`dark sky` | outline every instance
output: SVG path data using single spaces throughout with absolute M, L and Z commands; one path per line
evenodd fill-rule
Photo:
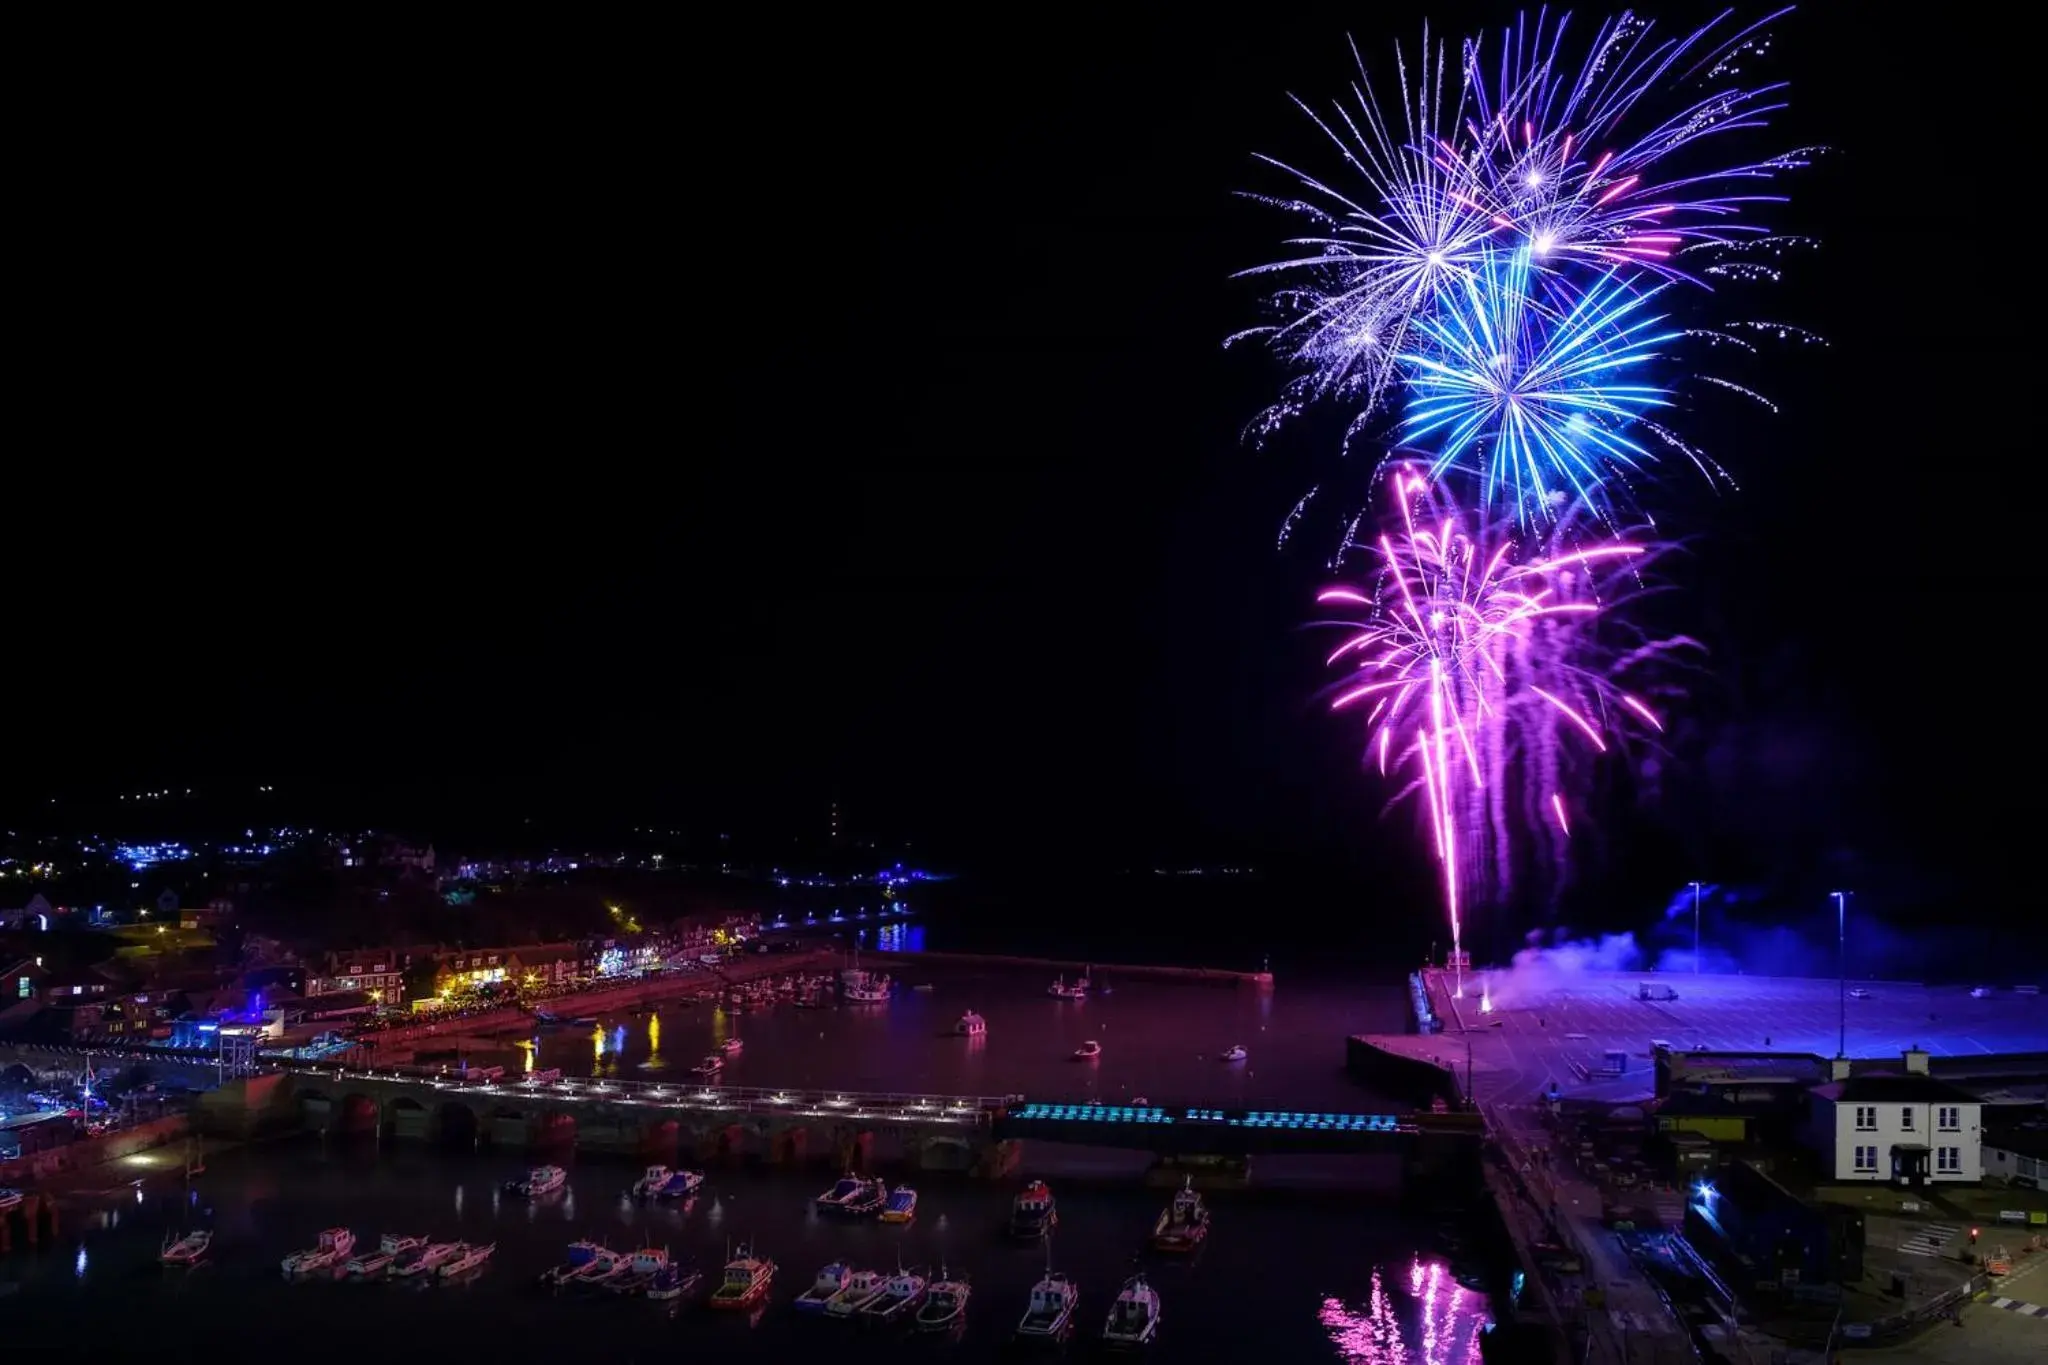
M 1266 26 L 1240 12 L 1066 25 L 1040 13 L 943 32 L 876 15 L 711 35 L 679 59 L 622 33 L 373 44 L 362 60 L 182 74 L 64 160 L 46 215 L 66 289 L 22 400 L 43 413 L 14 455 L 15 713 L 8 796 L 261 781 L 421 819 L 528 810 L 757 829 L 816 824 L 835 795 L 857 828 L 966 856 L 1042 850 L 1302 861 L 1381 881 L 1411 880 L 1411 824 L 1357 768 L 1353 737 L 1315 705 L 1318 653 L 1300 630 L 1328 540 L 1276 554 L 1279 520 L 1308 484 L 1345 477 L 1328 421 L 1254 452 L 1237 437 L 1281 377 L 1265 356 L 1218 345 L 1255 313 L 1231 272 L 1264 258 L 1288 223 L 1231 195 L 1282 188 L 1251 152 L 1329 163 L 1287 92 L 1325 100 L 1348 76 L 1347 28 L 1375 58 L 1419 25 L 1346 6 Z M 1779 220 L 1829 243 L 1770 314 L 1815 326 L 1835 347 L 1773 361 L 1763 385 L 1784 407 L 1707 433 L 1744 488 L 1729 499 L 1681 483 L 1660 495 L 1693 540 L 1674 611 L 1716 651 L 1657 806 L 1612 816 L 1606 898 L 1638 904 L 1688 876 L 1883 879 L 1903 902 L 1951 901 L 1951 862 L 1996 886 L 2001 842 L 2031 798 L 2033 734 L 1996 738 L 2032 665 L 1995 628 L 2024 526 L 1979 475 L 2025 438 L 1955 386 L 1959 355 L 1956 291 L 1987 288 L 1975 261 L 1938 274 L 1923 242 L 1947 226 L 1941 189 L 1913 189 L 1968 132 L 1918 111 L 1929 45 L 1824 13 L 1789 20 L 1771 70 L 1795 82 L 1783 140 L 1835 143 Z

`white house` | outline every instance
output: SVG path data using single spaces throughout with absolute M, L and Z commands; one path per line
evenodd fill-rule
M 1811 1089 L 1808 1138 L 1830 1179 L 1843 1182 L 1864 1181 L 1918 1187 L 1928 1183 L 1976 1183 L 1982 1179 L 1981 1103 L 1974 1095 L 1928 1074 L 1928 1053 L 1915 1049 L 1904 1054 L 1904 1074 L 1845 1076 Z M 1837 1063 L 1837 1075 L 1847 1067 Z

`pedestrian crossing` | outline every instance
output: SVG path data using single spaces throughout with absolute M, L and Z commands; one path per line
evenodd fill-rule
M 2038 1318 L 2048 1319 L 2048 1306 L 2038 1305 L 2001 1296 L 1988 1299 L 1989 1306 L 2000 1309 Z
M 1901 1242 L 1899 1249 L 1902 1253 L 1930 1257 L 1938 1257 L 1943 1255 L 1947 1246 L 1962 1231 L 1958 1226 L 1939 1223 L 1930 1223 L 1921 1226 Z

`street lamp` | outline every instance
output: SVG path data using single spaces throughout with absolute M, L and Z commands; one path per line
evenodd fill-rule
M 1694 893 L 1695 943 L 1695 975 L 1701 972 L 1700 962 L 1701 941 L 1700 924 L 1702 882 L 1695 880 L 1689 883 Z
M 1838 1058 L 1846 1058 L 1846 901 L 1850 893 L 1838 890 L 1831 893 L 1838 909 L 1838 957 L 1840 1029 L 1838 1041 Z

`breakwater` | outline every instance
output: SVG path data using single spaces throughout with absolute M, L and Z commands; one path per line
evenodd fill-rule
M 1270 990 L 1275 982 L 1271 973 L 1169 965 L 1095 963 L 1040 957 L 926 951 L 904 952 L 869 950 L 863 956 L 900 963 L 917 961 L 950 965 L 1032 968 L 1072 974 L 1112 973 L 1118 978 L 1167 980 L 1185 983 L 1228 985 L 1251 985 Z

